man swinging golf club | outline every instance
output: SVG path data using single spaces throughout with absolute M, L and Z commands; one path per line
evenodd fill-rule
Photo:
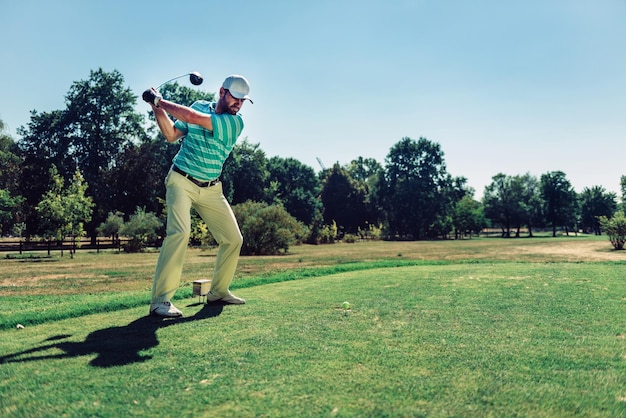
M 162 317 L 178 317 L 183 315 L 170 301 L 179 286 L 191 228 L 190 209 L 194 208 L 202 218 L 219 245 L 210 290 L 206 298 L 207 302 L 220 302 L 230 304 L 244 304 L 245 300 L 232 294 L 229 289 L 238 261 L 243 239 L 236 220 L 229 204 L 224 196 L 219 178 L 224 164 L 244 126 L 243 119 L 238 113 L 246 99 L 252 101 L 249 97 L 249 82 L 241 75 L 231 75 L 225 79 L 220 89 L 217 103 L 198 101 L 187 107 L 163 99 L 156 89 L 147 89 L 141 97 L 151 105 L 159 127 L 168 142 L 172 143 L 185 136 L 180 149 L 173 159 L 173 164 L 165 180 L 166 188 L 167 219 L 166 236 L 160 251 L 153 282 L 150 315 Z M 177 121 L 173 123 L 168 114 Z

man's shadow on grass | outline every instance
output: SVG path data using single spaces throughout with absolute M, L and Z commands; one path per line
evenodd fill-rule
M 124 326 L 112 327 L 94 331 L 87 336 L 83 342 L 57 342 L 72 336 L 70 335 L 59 335 L 51 337 L 43 341 L 43 345 L 27 350 L 6 355 L 0 357 L 0 364 L 4 363 L 69 358 L 97 354 L 97 357 L 90 361 L 90 366 L 106 368 L 116 366 L 121 366 L 150 360 L 153 356 L 141 354 L 142 351 L 155 347 L 159 344 L 156 334 L 158 329 L 173 325 L 215 317 L 221 315 L 224 305 L 220 303 L 204 304 L 202 309 L 192 316 L 179 318 L 165 319 L 147 316 L 138 319 Z M 51 349 L 60 349 L 64 353 L 52 354 L 45 354 L 44 352 Z

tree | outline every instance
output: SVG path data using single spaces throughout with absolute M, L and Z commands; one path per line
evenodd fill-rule
M 136 97 L 130 88 L 124 86 L 123 76 L 116 70 L 108 73 L 101 69 L 91 71 L 89 79 L 74 82 L 66 97 L 66 120 L 70 147 L 68 151 L 79 169 L 83 172 L 86 180 L 91 186 L 91 194 L 96 205 L 95 221 L 90 230 L 93 242 L 96 236 L 95 231 L 96 227 L 111 209 L 107 203 L 111 201 L 111 188 L 106 180 L 108 174 L 116 165 L 125 148 L 133 145 L 135 140 L 147 140 L 143 127 L 144 117 L 135 112 Z
M 346 170 L 337 163 L 326 173 L 326 178 L 322 181 L 321 199 L 324 209 L 323 213 L 324 223 L 329 226 L 334 220 L 342 233 L 356 234 L 361 229 L 367 228 L 370 220 L 366 201 L 367 195 L 365 188 L 360 186 L 358 182 L 354 180 Z
M 157 236 L 157 230 L 162 227 L 162 222 L 154 213 L 146 212 L 144 208 L 137 207 L 133 215 L 131 215 L 129 221 L 123 224 L 119 234 L 130 238 L 130 241 L 125 245 L 124 250 L 127 252 L 141 252 L 150 241 L 156 240 Z
M 12 196 L 8 190 L 4 189 L 0 189 L 0 236 L 12 232 L 16 223 L 20 222 L 20 218 L 19 215 L 21 211 L 21 207 L 23 202 L 23 198 L 19 196 Z
M 487 225 L 487 223 L 481 203 L 475 200 L 469 195 L 466 195 L 457 202 L 452 216 L 455 233 L 455 238 L 461 238 L 468 232 L 471 239 L 471 237 L 473 232 L 478 233 Z
M 430 236 L 433 231 L 433 226 L 438 220 L 450 215 L 445 213 L 449 203 L 449 197 L 446 193 L 450 188 L 451 179 L 446 170 L 444 155 L 439 144 L 430 141 L 425 138 L 420 138 L 418 142 L 406 137 L 392 147 L 385 160 L 385 172 L 380 176 L 377 188 L 377 201 L 381 204 L 386 216 L 386 225 L 388 237 L 399 239 L 421 239 Z
M 287 252 L 290 246 L 302 240 L 307 234 L 306 227 L 294 218 L 280 205 L 269 205 L 263 202 L 248 201 L 233 206 L 233 211 L 240 225 L 241 231 L 244 238 L 242 250 L 242 254 L 249 255 L 273 255 Z
M 124 224 L 123 213 L 118 211 L 119 212 L 110 212 L 107 217 L 105 221 L 99 226 L 97 230 L 99 235 L 112 238 L 113 243 L 119 243 L 119 235 L 122 228 Z
M 5 128 L 2 120 L 0 120 L 0 167 L 3 167 L 0 171 L 0 189 L 3 189 L 14 195 L 19 195 L 20 164 L 21 160 L 17 154 L 19 151 L 12 137 L 8 134 L 4 132 Z
M 111 209 L 110 205 L 112 194 L 110 171 L 118 164 L 119 158 L 127 146 L 133 146 L 136 141 L 146 141 L 143 116 L 135 112 L 136 97 L 129 88 L 123 86 L 123 76 L 117 71 L 108 73 L 101 69 L 91 72 L 88 80 L 74 82 L 65 98 L 66 109 L 40 114 L 33 110 L 27 129 L 22 127 L 17 131 L 24 137 L 18 143 L 23 160 L 23 175 L 24 195 L 29 203 L 35 202 L 44 193 L 47 185 L 45 174 L 52 164 L 56 166 L 59 174 L 66 180 L 70 179 L 77 168 L 83 173 L 86 181 L 90 186 L 90 194 L 94 200 L 96 210 L 93 223 L 86 225 L 94 242 L 96 237 L 95 230 L 97 224 L 103 220 Z
M 164 180 L 171 166 L 171 159 L 174 155 L 169 155 L 169 148 L 174 148 L 162 139 L 156 139 L 151 141 L 142 143 L 137 146 L 130 146 L 125 149 L 114 168 L 103 175 L 106 179 L 109 186 L 108 194 L 109 198 L 104 207 L 110 212 L 117 211 L 128 214 L 133 213 L 138 205 L 148 212 L 160 213 L 164 207 L 161 201 L 165 196 Z
M 622 176 L 619 181 L 620 189 L 620 190 L 622 194 L 622 212 L 626 213 L 626 176 Z
M 232 205 L 242 203 L 249 200 L 258 201 L 265 201 L 265 193 L 268 186 L 269 173 L 267 169 L 267 159 L 264 152 L 259 148 L 259 144 L 253 144 L 244 139 L 242 142 L 235 144 L 231 153 L 225 162 L 221 178 L 225 195 Z
M 378 180 L 383 172 L 383 166 L 372 158 L 367 158 L 359 157 L 344 167 L 353 180 L 357 183 L 357 188 L 365 190 L 365 198 L 362 209 L 364 218 L 367 225 L 366 229 L 361 229 L 368 233 L 373 229 L 377 229 L 383 216 L 377 203 L 376 193 Z
M 600 216 L 599 219 L 600 224 L 608 236 L 613 246 L 617 250 L 623 250 L 626 243 L 626 216 L 622 211 L 618 212 L 611 218 L 604 216 Z
M 344 167 L 355 181 L 367 183 L 370 182 L 378 176 L 383 170 L 382 165 L 372 158 L 368 158 L 358 157 L 357 159 L 353 160 L 345 167 Z
M 269 173 L 270 190 L 268 190 L 267 203 L 281 203 L 287 212 L 301 222 L 307 225 L 311 225 L 317 221 L 321 215 L 322 209 L 322 204 L 319 198 L 320 188 L 320 182 L 313 169 L 297 160 L 292 158 L 283 158 L 276 156 L 269 159 L 267 166 Z
M 27 127 L 18 127 L 18 133 L 23 137 L 17 142 L 21 163 L 21 175 L 19 179 L 19 186 L 20 194 L 25 198 L 24 211 L 24 219 L 27 235 L 42 233 L 45 227 L 39 225 L 39 219 L 36 208 L 42 197 L 53 185 L 51 181 L 50 171 L 54 165 L 55 172 L 60 174 L 68 182 L 75 167 L 68 151 L 67 125 L 64 121 L 65 113 L 58 110 L 50 112 L 38 113 L 32 110 L 30 120 Z
M 518 177 L 520 183 L 521 189 L 520 204 L 521 224 L 526 226 L 528 229 L 528 236 L 533 237 L 533 227 L 544 225 L 544 220 L 541 195 L 540 190 L 540 181 L 529 173 L 527 173 Z M 518 228 L 517 236 L 519 236 L 519 230 Z
M 445 238 L 454 230 L 454 217 L 457 203 L 464 198 L 473 196 L 474 192 L 473 188 L 467 186 L 467 179 L 464 177 L 452 177 L 449 173 L 442 189 L 442 194 L 441 209 L 437 216 L 432 228 L 432 231 L 438 236 Z
M 592 232 L 596 235 L 601 235 L 602 231 L 598 217 L 603 216 L 607 218 L 611 218 L 617 209 L 617 197 L 615 193 L 607 193 L 603 187 L 599 186 L 594 186 L 591 188 L 584 188 L 579 197 L 581 212 L 581 227 L 583 231 Z
M 485 187 L 482 200 L 486 217 L 491 220 L 491 224 L 500 226 L 502 233 L 502 237 L 510 237 L 511 222 L 510 207 L 512 199 L 510 188 L 510 177 L 502 173 L 499 173 L 492 177 L 492 182 Z
M 552 228 L 552 235 L 556 237 L 556 231 L 557 227 L 562 226 L 566 228 L 566 232 L 571 227 L 576 225 L 578 212 L 577 195 L 566 176 L 564 172 L 558 171 L 545 173 L 541 177 L 541 193 L 544 203 L 544 212 L 548 223 Z
M 92 198 L 85 194 L 88 186 L 79 170 L 77 170 L 69 186 L 64 189 L 64 181 L 53 166 L 50 172 L 53 186 L 44 196 L 36 208 L 41 220 L 41 224 L 44 228 L 44 237 L 61 241 L 69 236 L 73 239 L 84 236 L 84 225 L 91 220 L 93 204 Z

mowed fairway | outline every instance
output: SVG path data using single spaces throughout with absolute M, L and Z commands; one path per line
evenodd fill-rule
M 603 251 L 608 242 L 578 238 L 574 239 L 537 239 L 536 244 L 555 249 L 541 258 L 532 249 L 532 240 L 489 239 L 419 245 L 424 258 L 407 250 L 400 255 L 394 247 L 393 257 L 414 260 L 415 264 L 385 269 L 373 261 L 354 270 L 268 284 L 246 286 L 243 277 L 236 293 L 249 301 L 243 306 L 201 305 L 192 296 L 176 301 L 186 316 L 178 320 L 157 320 L 145 317 L 147 306 L 93 314 L 0 331 L 0 416 L 148 416 L 207 417 L 431 416 L 626 417 L 626 257 L 623 252 Z M 386 243 L 363 243 L 349 248 L 365 255 L 339 255 L 345 268 L 347 258 L 359 261 L 381 250 Z M 315 257 L 309 253 L 295 257 L 315 270 Z M 586 256 L 562 249 L 579 245 L 592 248 Z M 272 267 L 259 267 L 260 271 L 281 270 L 272 258 Z M 453 260 L 447 248 L 466 255 Z M 332 266 L 327 254 L 318 264 Z M 351 304 L 349 311 L 341 307 L 345 300 Z M 80 294 L 70 296 L 80 305 Z M 345 247 L 336 245 L 337 255 Z

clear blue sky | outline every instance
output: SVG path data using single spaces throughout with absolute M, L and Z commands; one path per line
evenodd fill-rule
M 494 174 L 540 174 L 558 170 L 565 172 L 577 192 L 596 185 L 619 194 L 619 180 L 626 170 L 626 2 L 622 0 L 406 0 L 230 1 L 0 0 L 0 35 L 3 59 L 0 68 L 0 117 L 16 140 L 16 129 L 30 121 L 30 109 L 42 112 L 65 108 L 64 98 L 73 81 L 88 79 L 90 70 L 120 71 L 127 85 L 137 94 L 172 77 L 195 70 L 204 75 L 202 89 L 215 93 L 226 75 L 239 72 L 250 80 L 253 105 L 246 103 L 242 111 L 246 124 L 243 136 L 260 146 L 269 156 L 293 157 L 319 171 L 318 156 L 325 165 L 345 164 L 360 156 L 383 162 L 391 147 L 404 137 L 424 137 L 441 145 L 450 174 L 466 177 L 479 198 Z M 144 113 L 149 108 L 141 101 L 137 109 Z

